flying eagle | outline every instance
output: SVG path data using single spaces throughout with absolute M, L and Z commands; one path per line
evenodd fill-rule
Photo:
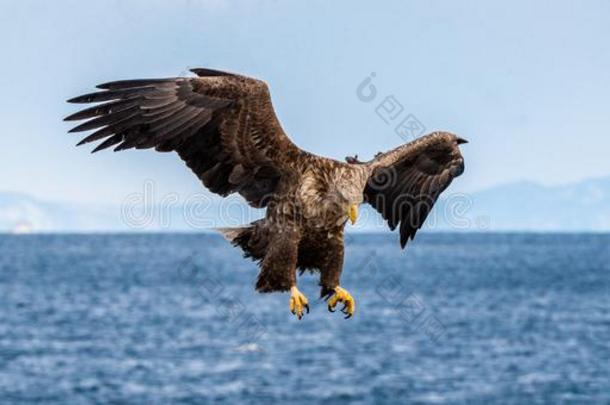
M 285 134 L 273 109 L 269 89 L 265 82 L 241 75 L 208 69 L 191 69 L 197 77 L 186 77 L 114 81 L 97 86 L 100 91 L 69 99 L 69 103 L 98 103 L 68 117 L 67 121 L 89 119 L 69 132 L 96 130 L 77 145 L 102 140 L 93 152 L 114 146 L 114 150 L 153 148 L 161 152 L 175 151 L 209 190 L 222 196 L 237 192 L 253 207 L 267 207 L 265 218 L 242 227 L 220 229 L 224 236 L 261 266 L 255 287 L 258 292 L 290 291 L 289 308 L 300 320 L 309 307 L 307 298 L 297 288 L 296 271 L 319 271 L 321 296 L 326 298 L 331 313 L 340 302 L 347 319 L 355 312 L 355 300 L 340 284 L 344 255 L 344 228 L 348 219 L 355 224 L 359 205 L 365 201 L 379 211 L 392 230 L 399 228 L 402 249 L 421 227 L 440 194 L 465 169 L 458 145 L 467 141 L 447 132 L 434 132 L 388 152 L 378 154 L 371 161 L 361 162 L 356 158 L 347 158 L 345 163 L 313 154 L 299 148 Z

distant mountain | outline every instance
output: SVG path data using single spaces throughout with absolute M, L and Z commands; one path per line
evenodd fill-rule
M 35 232 L 56 232 L 65 231 L 84 232 L 100 230 L 120 230 L 120 211 L 113 207 L 99 206 L 43 201 L 24 194 L 4 192 L 0 192 L 0 232 L 24 233 Z
M 487 223 L 490 230 L 562 231 L 610 231 L 610 177 L 604 178 L 590 179 L 575 183 L 566 185 L 548 187 L 528 182 L 519 182 L 491 188 L 472 195 L 472 206 L 467 215 L 473 223 Z
M 425 228 L 444 231 L 610 231 L 610 176 L 566 185 L 549 187 L 527 182 L 520 182 L 502 185 L 471 194 L 446 193 L 430 215 Z M 43 201 L 23 194 L 0 192 L 0 232 L 84 232 L 99 231 L 112 232 L 135 231 L 199 231 L 218 226 L 235 226 L 252 221 L 262 216 L 262 211 L 249 208 L 237 197 L 226 199 L 202 196 L 198 199 L 189 198 L 185 201 L 146 206 L 137 200 L 111 206 L 101 206 Z M 364 206 L 354 231 L 379 231 L 388 229 L 381 218 L 370 206 Z
M 136 194 L 117 205 L 95 205 L 44 201 L 21 193 L 0 192 L 0 232 L 9 233 L 54 232 L 128 232 L 199 231 L 221 226 L 235 226 L 253 221 L 261 217 L 263 212 L 249 207 L 237 196 L 224 199 L 215 196 L 209 197 L 203 194 L 192 196 L 181 202 L 168 197 L 165 203 L 144 204 L 145 198 Z

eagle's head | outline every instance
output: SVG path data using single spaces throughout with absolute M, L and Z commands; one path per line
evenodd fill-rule
M 334 191 L 334 200 L 336 207 L 336 215 L 341 216 L 341 222 L 350 221 L 352 225 L 355 224 L 358 216 L 358 207 L 363 201 L 364 196 L 363 193 L 364 184 L 366 183 L 366 177 L 358 171 L 353 171 L 346 173 L 344 173 L 336 184 L 336 188 Z
M 341 210 L 342 214 L 347 217 L 353 226 L 355 224 L 358 216 L 358 209 L 359 205 L 363 202 L 363 195 L 361 190 L 354 190 L 349 189 L 340 191 Z
M 358 201 L 357 199 L 346 196 L 343 192 L 338 191 L 336 192 L 327 194 L 323 201 L 323 208 L 321 211 L 326 219 L 324 222 L 333 224 L 338 226 L 343 224 L 348 220 L 354 225 L 358 216 L 358 206 L 363 201 Z

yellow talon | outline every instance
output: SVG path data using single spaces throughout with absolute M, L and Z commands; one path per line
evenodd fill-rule
M 344 308 L 341 311 L 346 314 L 345 320 L 349 318 L 354 314 L 355 310 L 355 301 L 348 291 L 339 286 L 334 288 L 334 294 L 329 298 L 328 303 L 328 310 L 333 313 L 338 302 L 342 302 L 344 304 Z
M 292 286 L 290 290 L 291 295 L 289 301 L 289 307 L 292 314 L 296 315 L 299 320 L 303 317 L 304 309 L 309 313 L 309 308 L 308 301 L 305 295 L 298 290 L 296 286 Z

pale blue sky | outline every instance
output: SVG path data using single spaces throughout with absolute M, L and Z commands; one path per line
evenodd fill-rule
M 63 100 L 92 90 L 95 84 L 116 79 L 180 75 L 189 67 L 205 66 L 235 71 L 261 78 L 269 83 L 276 109 L 285 129 L 300 147 L 338 159 L 354 152 L 367 159 L 376 152 L 397 146 L 403 141 L 374 112 L 376 102 L 365 104 L 356 97 L 356 86 L 373 71 L 380 96 L 393 95 L 430 130 L 447 129 L 472 141 L 464 147 L 467 171 L 452 188 L 467 191 L 516 180 L 530 180 L 548 184 L 564 183 L 588 177 L 610 175 L 610 136 L 610 1 L 515 1 L 507 2 L 465 1 L 314 1 L 158 0 L 52 1 L 4 1 L 0 2 L 0 73 L 2 134 L 0 190 L 18 191 L 55 200 L 119 202 L 131 191 L 140 190 L 145 179 L 156 179 L 160 192 L 175 191 L 186 194 L 200 190 L 198 181 L 175 156 L 145 151 L 89 155 L 90 148 L 74 148 L 77 137 L 65 133 L 70 126 L 60 120 L 75 109 Z

